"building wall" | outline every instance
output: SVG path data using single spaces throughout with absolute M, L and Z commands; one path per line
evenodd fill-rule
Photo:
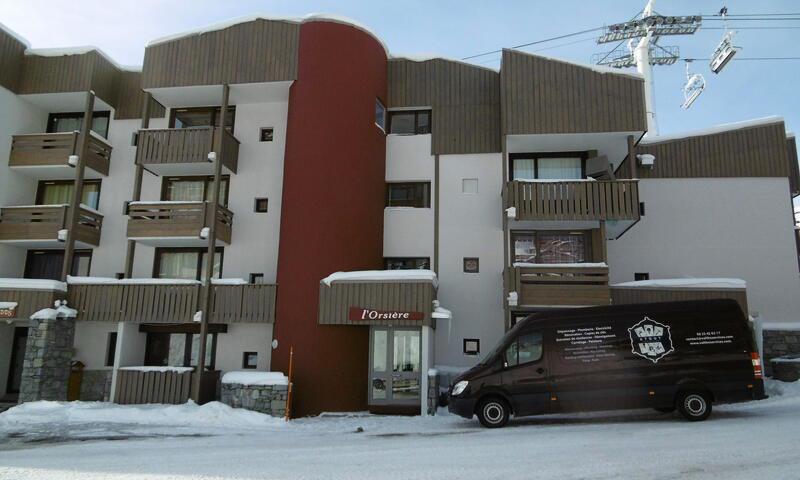
M 374 37 L 354 27 L 330 22 L 313 21 L 301 24 L 299 51 L 298 76 L 290 91 L 287 141 L 284 172 L 280 246 L 277 281 L 279 285 L 275 331 L 278 347 L 272 354 L 272 370 L 288 372 L 290 347 L 294 348 L 295 400 L 293 414 L 300 416 L 318 413 L 324 410 L 343 411 L 364 410 L 366 406 L 369 328 L 358 326 L 318 326 L 317 321 L 319 281 L 330 273 L 340 270 L 378 269 L 382 267 L 383 210 L 386 145 L 385 135 L 375 124 L 375 102 L 378 97 L 386 104 L 386 51 Z
M 791 205 L 787 178 L 728 178 L 724 179 L 669 179 L 640 181 L 640 200 L 644 202 L 646 215 L 618 240 L 607 242 L 611 283 L 633 281 L 635 272 L 648 272 L 651 279 L 691 277 L 732 277 L 746 280 L 750 314 L 759 313 L 764 321 L 797 321 L 800 310 L 800 281 L 794 240 Z
M 105 363 L 109 347 L 109 333 L 118 331 L 118 323 L 114 322 L 78 321 L 76 323 L 73 360 L 82 362 L 86 369 L 109 369 L 112 367 L 106 367 Z
M 480 338 L 481 353 L 488 351 L 504 333 L 502 274 L 503 270 L 503 242 L 501 196 L 502 178 L 501 154 L 478 154 L 474 155 L 440 155 L 440 208 L 443 213 L 440 218 L 439 300 L 442 306 L 452 311 L 452 320 L 437 320 L 435 339 L 435 365 L 456 366 L 472 366 L 480 357 L 463 355 L 463 338 Z M 479 257 L 479 273 L 463 273 L 463 257 Z M 478 178 L 478 194 L 462 194 L 462 182 L 464 178 Z
M 434 209 L 435 187 L 435 158 L 431 153 L 431 135 L 388 135 L 386 141 L 386 182 L 425 181 L 431 183 L 431 208 L 386 207 L 384 211 L 384 240 L 383 251 L 385 257 L 429 257 L 433 266 L 434 255 Z
M 225 372 L 242 370 L 243 352 L 257 352 L 258 356 L 257 370 L 270 370 L 271 345 L 273 325 L 269 324 L 249 324 L 239 323 L 229 325 L 227 333 L 217 334 L 216 368 Z

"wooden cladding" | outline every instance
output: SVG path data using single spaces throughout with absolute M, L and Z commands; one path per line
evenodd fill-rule
M 201 309 L 204 287 L 198 284 L 77 284 L 69 286 L 69 305 L 79 311 L 79 319 L 89 321 L 125 322 L 158 324 L 169 323 L 192 323 L 196 312 Z M 274 323 L 275 313 L 276 284 L 248 284 L 246 285 L 213 285 L 210 323 Z
M 137 119 L 142 117 L 142 112 L 144 101 L 144 92 L 141 87 L 141 81 L 142 73 L 137 71 L 122 71 L 119 76 L 118 98 L 115 106 L 114 119 Z M 156 101 L 151 98 L 150 113 L 150 118 L 163 118 L 166 112 L 165 108 Z
M 577 264 L 565 264 L 557 267 L 550 266 L 510 267 L 506 268 L 506 284 L 509 292 L 517 292 L 517 306 L 551 306 L 555 305 L 574 306 L 607 305 L 611 302 L 608 281 L 608 267 L 590 267 Z
M 732 299 L 737 301 L 745 314 L 749 313 L 748 309 L 746 289 L 716 288 L 644 287 L 633 287 L 611 286 L 611 296 L 613 305 L 696 300 L 725 299 Z
M 790 167 L 790 190 L 793 195 L 800 195 L 800 164 L 798 164 L 798 155 L 797 151 L 796 140 L 794 136 L 786 138 L 786 142 L 787 154 Z
M 516 209 L 516 220 L 553 220 L 576 221 L 617 220 L 639 220 L 639 206 L 638 183 L 634 179 L 624 181 L 570 181 L 536 182 L 511 181 L 506 183 L 504 190 L 504 210 L 512 207 Z
M 150 129 L 140 130 L 136 155 L 136 163 L 146 167 L 167 164 L 178 164 L 209 163 L 208 154 L 216 149 L 216 138 L 222 134 L 222 152 L 218 152 L 220 160 L 225 167 L 232 172 L 236 173 L 238 165 L 239 142 L 228 130 L 217 127 L 206 127 L 204 128 L 176 129 Z
M 187 36 L 149 46 L 145 51 L 142 84 L 144 89 L 181 86 L 234 84 L 296 80 L 300 25 L 289 21 L 256 19 L 219 30 Z
M 199 237 L 203 228 L 210 226 L 214 212 L 209 202 L 201 202 L 134 202 L 129 204 L 127 213 L 129 217 L 127 231 L 127 237 L 132 238 L 165 237 Z M 233 218 L 233 212 L 222 206 L 217 206 L 216 217 L 217 240 L 230 244 Z
M 117 103 L 120 70 L 104 56 L 93 49 L 85 53 L 68 55 L 53 56 L 25 55 L 17 94 L 30 94 L 95 91 L 97 96 L 113 106 Z
M 638 178 L 708 178 L 731 177 L 791 177 L 797 170 L 792 168 L 788 152 L 784 122 L 779 121 L 772 123 L 711 134 L 671 140 L 655 143 L 640 143 L 636 148 L 637 154 L 650 154 L 656 156 L 653 168 L 644 168 L 640 166 L 636 169 Z M 623 178 L 631 176 L 627 157 L 617 171 L 617 176 Z
M 502 56 L 501 83 L 504 135 L 611 132 L 637 132 L 646 130 L 646 118 L 643 80 L 626 74 L 603 73 L 588 67 L 511 50 L 504 50 Z
M 11 91 L 17 91 L 24 58 L 25 44 L 4 30 L 0 28 L 0 85 Z
M 45 308 L 52 308 L 56 300 L 62 300 L 66 299 L 66 292 L 55 290 L 10 289 L 0 289 L 0 302 L 12 302 L 17 303 L 15 318 L 28 320 L 33 313 Z
M 11 153 L 9 159 L 9 167 L 70 166 L 68 162 L 71 155 L 79 155 L 79 132 L 69 132 L 65 133 L 57 133 L 14 135 L 12 139 Z M 86 160 L 86 166 L 103 175 L 108 175 L 112 147 L 103 139 L 94 135 L 90 135 Z
M 500 100 L 499 95 L 500 75 L 492 70 L 444 59 L 436 59 L 420 62 L 399 58 L 388 61 L 388 91 L 387 108 L 408 107 L 431 107 L 432 154 L 492 153 L 501 151 L 500 128 Z
M 42 205 L 29 207 L 4 207 L 0 209 L 0 241 L 14 241 L 23 242 L 50 241 L 55 242 L 59 241 L 59 231 L 67 229 L 69 207 L 65 205 Z M 103 219 L 102 215 L 88 208 L 81 207 L 76 228 L 76 241 L 95 246 L 99 245 Z
M 379 325 L 408 326 L 433 325 L 432 313 L 433 309 L 433 302 L 436 298 L 436 288 L 431 282 L 413 281 L 359 282 L 342 281 L 333 283 L 329 286 L 320 282 L 318 323 L 324 325 Z M 384 312 L 414 312 L 422 314 L 422 320 L 350 320 L 350 308 L 373 310 Z
M 190 399 L 192 380 L 194 371 L 148 371 L 120 368 L 117 372 L 117 381 L 114 402 L 120 404 L 184 404 Z

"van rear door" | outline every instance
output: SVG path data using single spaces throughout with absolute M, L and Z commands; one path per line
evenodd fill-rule
M 544 332 L 540 329 L 525 329 L 506 348 L 504 355 L 504 369 L 502 375 L 502 382 L 512 399 L 514 415 L 521 416 L 549 413 L 550 402 L 549 373 L 547 369 L 546 355 L 544 355 Z

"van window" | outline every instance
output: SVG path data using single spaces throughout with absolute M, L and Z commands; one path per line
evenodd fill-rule
M 537 361 L 542 358 L 542 334 L 539 332 L 531 332 L 522 335 L 506 349 L 506 362 L 509 367 Z

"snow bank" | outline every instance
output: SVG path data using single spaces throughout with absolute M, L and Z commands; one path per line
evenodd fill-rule
M 63 282 L 51 280 L 33 279 L 7 278 L 0 278 L 0 289 L 27 290 L 41 290 L 60 291 L 67 292 L 67 284 Z
M 162 366 L 129 366 L 127 367 L 120 367 L 119 370 L 133 371 L 146 372 L 155 372 L 164 373 L 168 372 L 183 373 L 194 371 L 194 367 L 184 367 Z
M 223 384 L 260 385 L 266 386 L 271 385 L 288 385 L 288 377 L 281 372 L 251 371 L 232 371 L 224 374 L 221 381 Z
M 593 263 L 561 263 L 553 264 L 537 263 L 515 262 L 512 266 L 522 268 L 531 268 L 535 267 L 542 268 L 607 268 L 608 266 L 605 262 Z
M 428 281 L 438 286 L 437 274 L 430 270 L 415 269 L 413 270 L 380 270 L 362 271 L 336 272 L 321 280 L 325 285 L 330 286 L 333 282 L 342 281 L 358 282 L 379 281 Z
M 6 429 L 21 425 L 62 425 L 70 423 L 108 423 L 163 427 L 263 428 L 286 425 L 283 420 L 259 413 L 243 409 L 234 409 L 219 402 L 212 402 L 199 406 L 191 401 L 181 405 L 123 405 L 101 402 L 66 402 L 38 401 L 25 403 L 0 414 L 0 429 Z
M 746 283 L 743 279 L 727 278 L 678 278 L 676 279 L 663 279 L 636 281 L 619 283 L 611 285 L 613 287 L 658 287 L 667 288 L 671 287 L 688 288 L 741 289 L 746 288 Z
M 640 145 L 654 144 L 668 141 L 684 139 L 693 137 L 710 135 L 730 131 L 758 126 L 771 124 L 784 121 L 781 116 L 769 116 L 761 118 L 745 121 L 722 124 L 703 129 L 666 135 L 651 136 L 647 133 L 640 142 Z

